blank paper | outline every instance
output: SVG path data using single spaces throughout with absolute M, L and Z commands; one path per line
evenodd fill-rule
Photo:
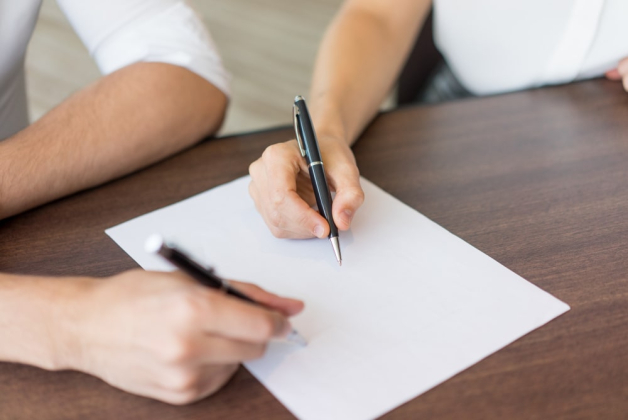
M 248 194 L 248 176 L 106 230 L 107 234 L 146 270 L 171 270 L 173 266 L 144 251 L 144 242 L 151 234 L 160 233 L 211 265 L 224 277 L 253 282 L 276 293 L 302 299 L 306 302 L 305 311 L 293 319 L 293 325 L 310 341 L 306 348 L 279 342 L 271 344 L 264 358 L 245 365 L 295 416 L 304 419 L 326 419 L 360 420 L 376 418 L 444 381 L 568 310 L 567 305 L 527 281 L 366 180 L 361 180 L 367 199 L 355 216 L 351 231 L 340 234 L 344 265 L 338 267 L 329 241 L 325 239 L 297 240 L 276 239 L 269 232 Z

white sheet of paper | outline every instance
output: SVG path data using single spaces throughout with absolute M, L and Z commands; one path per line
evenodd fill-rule
M 366 180 L 361 180 L 367 199 L 356 215 L 350 232 L 341 233 L 343 267 L 337 266 L 329 240 L 278 240 L 271 235 L 248 195 L 249 178 L 245 177 L 107 230 L 107 234 L 144 268 L 152 270 L 172 270 L 171 266 L 158 257 L 144 252 L 144 241 L 154 232 L 176 241 L 193 254 L 216 267 L 223 277 L 252 281 L 278 294 L 304 299 L 306 310 L 293 320 L 293 324 L 310 342 L 305 348 L 279 342 L 271 344 L 265 357 L 245 365 L 293 414 L 302 419 L 325 419 L 362 420 L 378 417 L 446 380 L 568 310 L 568 306 L 522 278 Z

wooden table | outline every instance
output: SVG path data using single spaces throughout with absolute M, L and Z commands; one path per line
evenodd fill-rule
M 388 414 L 390 419 L 597 419 L 628 418 L 628 97 L 619 84 L 598 80 L 560 87 L 426 107 L 408 107 L 380 116 L 356 143 L 355 154 L 364 176 L 533 283 L 569 304 L 572 310 L 423 395 Z M 15 273 L 108 276 L 137 266 L 104 232 L 106 228 L 247 174 L 248 164 L 259 156 L 266 146 L 292 137 L 292 129 L 286 128 L 208 141 L 148 169 L 102 187 L 73 196 L 0 223 L 0 270 Z M 117 419 L 288 419 L 292 415 L 243 368 L 219 394 L 191 406 L 176 407 L 121 392 L 90 376 L 75 372 L 49 372 L 28 366 L 0 363 L 0 418 Z

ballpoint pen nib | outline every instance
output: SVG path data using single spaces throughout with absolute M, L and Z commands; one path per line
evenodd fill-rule
M 340 249 L 339 241 L 338 237 L 331 237 L 330 239 L 335 255 L 340 267 L 342 264 L 342 259 Z
M 288 334 L 287 338 L 286 336 L 286 341 L 296 344 L 302 347 L 304 347 L 308 345 L 307 340 L 294 329 Z

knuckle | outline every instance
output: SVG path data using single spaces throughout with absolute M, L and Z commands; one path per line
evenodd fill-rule
M 364 202 L 365 196 L 363 190 L 358 188 L 353 188 L 350 194 L 353 200 L 356 204 L 360 205 Z
M 211 395 L 218 391 L 231 377 L 235 373 L 238 368 L 239 364 L 234 364 L 232 365 L 223 365 L 218 368 L 211 377 L 208 378 L 206 383 L 204 387 L 204 392 L 209 395 Z
M 182 369 L 172 372 L 168 377 L 167 383 L 166 385 L 169 390 L 173 391 L 183 398 L 184 400 L 189 398 L 193 399 L 197 392 L 200 376 L 195 370 L 187 369 Z
M 174 405 L 180 406 L 189 404 L 195 401 L 197 396 L 191 392 L 178 392 L 165 399 L 165 402 Z
M 280 157 L 283 153 L 283 149 L 282 144 L 275 144 L 268 146 L 264 151 L 261 157 L 265 160 L 269 160 L 272 161 Z
M 199 299 L 190 293 L 184 292 L 179 296 L 172 312 L 173 319 L 184 325 L 188 325 L 194 323 L 198 320 L 201 309 Z
M 254 177 L 257 169 L 260 164 L 259 160 L 256 160 L 250 164 L 248 169 L 249 173 L 252 177 Z
M 285 204 L 287 197 L 287 195 L 285 191 L 281 190 L 275 190 L 270 193 L 270 202 L 273 207 L 277 208 L 281 207 Z M 274 211 L 278 212 L 278 209 Z M 279 213 L 279 216 L 281 216 L 281 213 Z
M 275 237 L 279 239 L 284 239 L 288 237 L 286 231 L 275 226 L 272 226 L 271 224 L 270 228 L 271 234 Z
M 277 228 L 281 228 L 284 222 L 284 216 L 283 214 L 280 210 L 276 209 L 271 211 L 268 217 L 269 221 L 272 226 Z
M 161 347 L 161 357 L 164 362 L 177 365 L 184 363 L 193 357 L 194 350 L 192 344 L 186 339 L 182 337 L 175 337 Z

